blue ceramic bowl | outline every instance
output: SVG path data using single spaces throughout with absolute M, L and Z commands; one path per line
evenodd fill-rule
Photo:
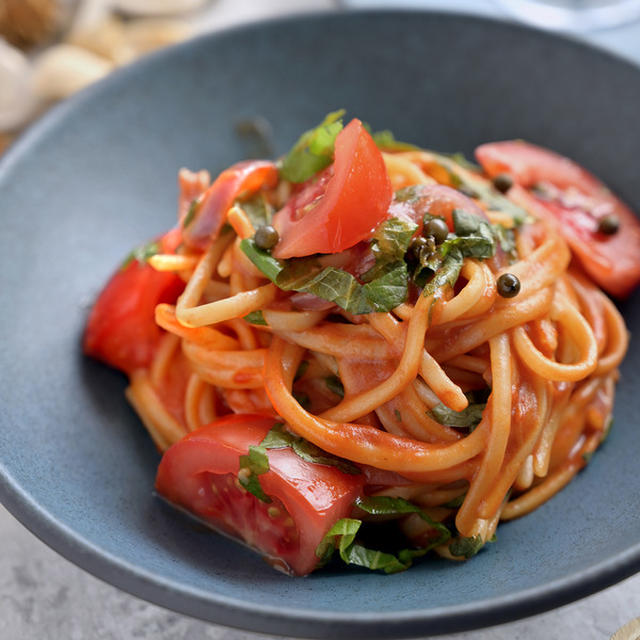
M 498 541 L 466 564 L 427 560 L 402 575 L 386 576 L 355 570 L 324 572 L 299 580 L 278 574 L 245 548 L 198 527 L 151 494 L 158 454 L 123 396 L 124 377 L 81 356 L 80 340 L 89 303 L 130 247 L 169 227 L 175 219 L 176 172 L 181 165 L 217 171 L 253 152 L 233 128 L 241 120 L 261 115 L 271 123 L 278 154 L 329 111 L 342 106 L 377 128 L 391 128 L 399 138 L 441 150 L 471 152 L 477 143 L 520 136 L 565 153 L 590 168 L 635 208 L 640 210 L 638 108 L 640 104 L 640 71 L 631 65 L 580 44 L 513 25 L 445 14 L 388 12 L 294 18 L 208 36 L 156 55 L 119 73 L 51 112 L 10 149 L 0 164 L 2 311 L 0 318 L 0 491 L 5 505 L 40 538 L 81 567 L 134 594 L 183 613 L 224 624 L 262 632 L 314 637 L 375 638 L 440 633 L 502 622 L 563 604 L 622 579 L 640 569 L 640 475 L 638 471 L 640 397 L 635 386 L 640 367 L 640 340 L 633 340 L 618 389 L 613 434 L 585 471 L 558 496 L 530 516 L 499 527 Z M 622 306 L 630 328 L 640 327 L 640 296 Z

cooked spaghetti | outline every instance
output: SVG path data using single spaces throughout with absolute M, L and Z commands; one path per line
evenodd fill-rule
M 476 152 L 481 165 L 399 143 L 386 131 L 372 137 L 357 119 L 344 128 L 337 112 L 304 136 L 280 162 L 252 161 L 233 165 L 211 184 L 208 172 L 180 171 L 179 227 L 132 255 L 103 292 L 89 319 L 85 351 L 127 372 L 130 382 L 126 394 L 163 456 L 156 487 L 169 500 L 261 551 L 274 565 L 297 574 L 307 574 L 334 554 L 349 563 L 394 573 L 430 550 L 451 559 L 469 558 L 494 537 L 498 522 L 531 513 L 571 481 L 606 437 L 610 425 L 615 385 L 629 339 L 622 316 L 594 280 L 617 295 L 626 295 L 640 278 L 640 231 L 633 214 L 590 174 L 555 154 L 521 142 L 485 144 Z

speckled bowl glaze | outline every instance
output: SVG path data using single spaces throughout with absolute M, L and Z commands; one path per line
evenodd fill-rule
M 268 633 L 327 638 L 376 638 L 434 634 L 499 623 L 563 604 L 611 584 L 640 569 L 639 392 L 640 340 L 634 340 L 622 369 L 612 434 L 586 470 L 562 493 L 532 515 L 499 527 L 498 541 L 466 564 L 427 559 L 405 573 L 387 576 L 352 570 L 322 572 L 300 580 L 277 574 L 247 549 L 201 528 L 154 497 L 152 489 L 158 454 L 123 396 L 124 377 L 81 355 L 80 340 L 89 304 L 129 248 L 170 226 L 175 219 L 176 173 L 181 165 L 217 171 L 253 152 L 234 129 L 238 121 L 260 115 L 272 124 L 277 153 L 285 151 L 298 135 L 330 110 L 343 106 L 376 128 L 391 128 L 399 138 L 442 150 L 470 152 L 479 142 L 519 136 L 563 152 L 590 168 L 635 208 L 640 210 L 638 107 L 640 103 L 640 72 L 636 67 L 584 45 L 517 26 L 457 15 L 390 12 L 292 18 L 207 36 L 149 58 L 118 73 L 49 113 L 6 154 L 0 165 L 2 313 L 0 317 L 0 491 L 4 504 L 35 534 L 79 566 L 133 594 L 181 612 L 227 625 Z M 640 326 L 640 295 L 621 306 L 631 330 Z

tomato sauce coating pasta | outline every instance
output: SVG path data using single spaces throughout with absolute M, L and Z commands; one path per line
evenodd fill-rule
M 306 133 L 283 160 L 238 163 L 210 183 L 209 173 L 180 170 L 179 227 L 133 256 L 106 288 L 90 316 L 84 350 L 127 372 L 130 382 L 126 394 L 163 456 L 155 486 L 165 498 L 260 551 L 277 568 L 304 575 L 325 563 L 333 551 L 345 562 L 391 573 L 408 567 L 413 559 L 431 550 L 454 561 L 471 557 L 495 536 L 498 522 L 529 514 L 569 483 L 603 441 L 610 426 L 618 369 L 627 349 L 628 333 L 619 311 L 599 286 L 625 296 L 640 279 L 640 226 L 629 210 L 589 173 L 555 154 L 521 141 L 480 146 L 479 165 L 396 142 L 388 132 L 371 136 L 357 119 L 342 127 L 341 113 L 333 113 L 317 128 Z M 385 539 L 391 521 L 403 543 L 393 548 L 383 539 L 371 550 L 372 530 Z

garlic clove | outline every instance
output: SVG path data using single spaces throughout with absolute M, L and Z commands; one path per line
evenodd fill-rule
M 154 19 L 140 19 L 138 20 L 133 20 L 125 24 L 127 43 L 140 55 L 154 50 L 159 48 L 180 42 L 191 36 L 193 32 L 191 25 L 182 21 Z
M 131 46 L 127 40 L 126 30 L 121 20 L 113 17 L 108 17 L 89 27 L 74 29 L 67 39 L 68 43 L 81 47 L 110 60 L 118 66 L 126 64 L 137 58 L 135 49 Z
M 105 58 L 77 46 L 69 44 L 58 44 L 48 49 L 35 60 L 33 74 L 33 85 L 36 95 L 43 99 L 52 101 L 65 98 L 83 88 L 107 75 L 114 67 L 113 63 Z

